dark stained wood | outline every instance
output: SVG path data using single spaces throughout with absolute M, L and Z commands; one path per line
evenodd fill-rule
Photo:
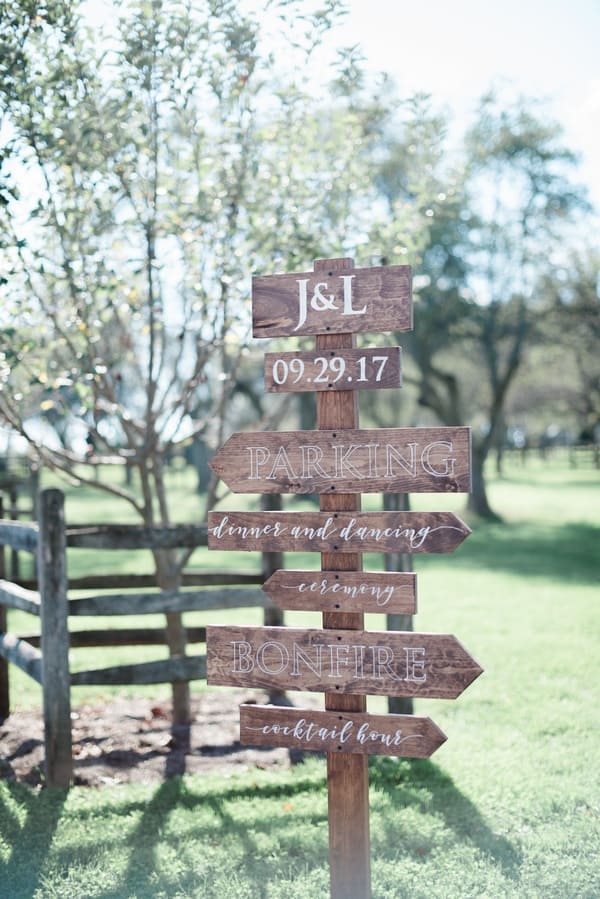
M 341 629 L 264 628 L 225 626 L 207 626 L 207 675 L 209 684 L 298 690 L 345 694 L 415 696 L 421 698 L 454 699 L 482 673 L 482 669 L 453 635 Z
M 93 647 L 100 646 L 151 645 L 166 645 L 167 637 L 165 628 L 112 628 L 108 630 L 95 630 L 75 631 L 71 630 L 69 635 L 71 648 Z M 203 643 L 206 639 L 206 627 L 186 627 L 186 637 L 188 643 Z M 36 635 L 28 635 L 21 638 L 33 646 L 39 646 L 40 637 Z
M 431 719 L 404 715 L 373 715 L 357 712 L 327 711 L 244 704 L 240 706 L 240 740 L 243 745 L 287 747 L 305 751 L 372 754 L 412 758 L 428 758 L 448 739 Z
M 70 525 L 67 531 L 67 546 L 103 549 L 122 549 L 191 547 L 206 546 L 207 536 L 206 525 L 180 525 L 168 527 L 149 527 L 127 524 L 112 524 L 98 526 Z
M 67 617 L 67 587 L 64 500 L 62 492 L 56 489 L 46 489 L 40 493 L 40 536 L 37 556 L 41 603 L 41 646 L 43 662 L 43 693 L 45 740 L 45 760 L 46 780 L 48 785 L 67 789 L 73 778 L 70 708 L 69 647 Z
M 402 331 L 413 329 L 410 266 L 384 266 L 354 269 L 352 260 L 347 260 L 341 265 L 326 265 L 321 268 L 315 263 L 315 272 L 294 273 L 252 277 L 253 335 L 258 338 L 289 336 Z
M 416 613 L 416 575 L 412 573 L 397 573 L 342 571 L 313 571 L 279 570 L 263 585 L 263 589 L 280 608 L 291 610 L 317 610 L 334 612 L 397 613 L 412 615 Z
M 75 616 L 98 615 L 145 614 L 223 609 L 243 607 L 261 607 L 265 605 L 265 596 L 258 588 L 226 588 L 222 590 L 182 591 L 167 591 L 159 593 L 128 593 L 91 596 L 69 601 L 69 615 Z
M 453 512 L 339 512 L 333 510 L 322 512 L 209 512 L 209 548 L 216 549 L 246 551 L 312 551 L 331 554 L 372 551 L 377 552 L 442 553 L 452 552 L 472 532 Z M 328 495 L 328 501 L 334 500 L 336 496 Z M 333 567 L 326 562 L 328 570 Z
M 31 677 L 38 683 L 42 685 L 42 654 L 30 643 L 25 639 L 10 633 L 0 633 L 0 656 L 14 664 Z
M 11 582 L 5 581 L 0 581 L 0 603 L 7 607 L 22 610 L 38 616 L 40 615 L 40 597 L 38 593 L 33 591 L 27 590 Z
M 164 683 L 180 681 L 185 682 L 193 680 L 204 679 L 206 670 L 206 661 L 204 656 L 190 656 L 181 658 L 173 658 L 159 661 L 129 665 L 123 665 L 100 669 L 71 673 L 71 685 L 131 685 Z
M 0 520 L 0 544 L 10 547 L 15 550 L 21 550 L 31 552 L 35 552 L 38 544 L 38 529 L 36 525 L 22 523 L 6 520 Z
M 330 871 L 330 890 L 332 899 L 369 898 L 371 894 L 370 881 L 370 844 L 368 758 L 360 754 L 341 754 L 328 752 L 327 758 L 328 808 Z M 359 428 L 358 393 L 352 392 L 317 393 L 317 425 L 318 429 Z M 344 571 L 358 571 L 362 569 L 362 554 L 355 552 L 323 552 L 321 556 L 321 570 Z M 321 495 L 320 508 L 323 513 L 359 512 L 361 507 L 360 495 L 337 493 L 333 495 Z M 354 631 L 364 629 L 364 617 L 363 612 L 343 611 L 323 612 L 323 628 L 342 628 Z M 325 695 L 325 709 L 364 713 L 366 709 L 366 697 L 357 692 L 341 695 L 334 693 Z M 356 338 L 349 334 L 329 335 L 316 337 L 316 351 L 323 352 L 355 349 Z M 338 271 L 344 267 L 343 260 L 324 260 L 315 262 L 315 271 Z
M 357 429 L 335 427 L 331 429 L 283 432 L 239 432 L 232 435 L 211 460 L 210 466 L 235 493 L 373 493 L 470 492 L 471 486 L 470 428 L 462 427 Z
M 309 352 L 305 351 L 266 353 L 264 367 L 265 388 L 267 392 L 344 391 L 396 388 L 402 387 L 401 347 L 384 347 L 363 349 L 330 349 L 325 352 Z

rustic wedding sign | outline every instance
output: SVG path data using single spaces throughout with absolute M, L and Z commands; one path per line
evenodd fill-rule
M 336 490 L 344 493 L 421 492 L 469 492 L 471 487 L 470 472 L 470 433 L 467 427 L 442 428 L 417 428 L 341 429 L 325 431 L 260 432 L 256 434 L 236 433 L 218 450 L 210 466 L 235 493 L 324 493 Z
M 483 671 L 453 635 L 364 631 L 364 612 L 412 614 L 416 611 L 416 575 L 407 572 L 362 572 L 362 552 L 446 553 L 454 551 L 471 531 L 451 512 L 360 512 L 361 493 L 469 492 L 471 487 L 470 433 L 468 428 L 359 428 L 357 390 L 401 387 L 401 348 L 356 349 L 355 333 L 411 330 L 412 326 L 411 274 L 408 265 L 355 269 L 352 259 L 317 260 L 313 272 L 255 277 L 252 284 L 253 332 L 256 337 L 316 335 L 315 352 L 266 353 L 265 387 L 269 392 L 316 391 L 317 431 L 235 433 L 214 456 L 211 467 L 234 492 L 320 494 L 320 512 L 212 512 L 209 516 L 209 548 L 243 551 L 321 552 L 321 571 L 278 570 L 262 587 L 281 609 L 320 610 L 323 614 L 323 629 L 211 626 L 207 628 L 207 683 L 324 692 L 325 710 L 243 705 L 240 711 L 241 742 L 259 746 L 281 746 L 327 753 L 331 899 L 367 899 L 371 896 L 367 756 L 374 754 L 424 758 L 430 756 L 447 738 L 428 717 L 367 714 L 366 694 L 454 699 Z
M 412 330 L 413 324 L 412 311 L 411 266 L 386 266 L 355 269 L 352 260 L 346 259 L 318 261 L 314 272 L 252 277 L 253 335 L 259 337 L 342 334 Z

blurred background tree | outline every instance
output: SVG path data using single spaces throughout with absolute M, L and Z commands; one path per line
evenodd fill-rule
M 452 170 L 441 151 L 429 175 L 431 204 L 425 213 L 430 222 L 423 249 L 415 253 L 415 331 L 398 337 L 410 352 L 413 365 L 405 381 L 416 385 L 419 407 L 432 412 L 436 421 L 449 425 L 473 424 L 473 490 L 467 505 L 472 512 L 485 517 L 494 517 L 485 489 L 484 465 L 493 446 L 502 447 L 506 430 L 505 411 L 510 391 L 529 352 L 544 339 L 542 327 L 551 308 L 558 309 L 551 285 L 557 289 L 557 259 L 565 260 L 565 247 L 574 237 L 574 223 L 590 210 L 583 190 L 576 182 L 576 156 L 562 144 L 562 131 L 558 123 L 546 121 L 533 100 L 504 101 L 493 94 L 483 96 L 475 123 L 466 135 L 459 159 Z M 411 185 L 402 177 L 415 146 L 395 144 L 380 171 L 382 190 L 388 201 L 391 215 L 404 202 L 412 203 Z M 571 301 L 561 307 L 573 320 L 585 312 L 583 307 Z M 586 308 L 589 315 L 599 321 L 597 292 Z M 396 261 L 397 251 L 383 239 L 385 261 Z M 425 176 L 432 161 L 418 166 Z

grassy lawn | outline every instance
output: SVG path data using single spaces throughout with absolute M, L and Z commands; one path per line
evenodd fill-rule
M 598 749 L 600 663 L 597 649 L 600 515 L 600 480 L 595 469 L 571 470 L 551 461 L 507 468 L 504 478 L 491 481 L 491 503 L 504 517 L 503 525 L 472 522 L 473 534 L 453 555 L 414 558 L 419 577 L 419 609 L 415 629 L 454 633 L 486 671 L 457 701 L 420 700 L 415 711 L 430 715 L 450 738 L 431 760 L 416 762 L 375 757 L 370 764 L 373 896 L 377 899 L 485 897 L 591 899 L 600 895 Z M 315 899 L 328 896 L 327 800 L 324 760 L 317 758 L 286 773 L 255 772 L 235 779 L 186 777 L 157 785 L 71 790 L 69 795 L 0 783 L 0 894 L 8 899 L 170 897 Z M 259 561 L 251 554 L 232 559 L 215 554 L 195 564 L 253 569 Z M 414 497 L 414 508 L 462 508 L 464 497 Z M 69 518 L 81 521 L 89 517 L 89 499 L 70 495 Z M 13 676 L 22 704 L 39 702 L 38 689 Z M 110 500 L 93 506 L 97 521 L 110 508 L 105 520 L 125 520 Z M 260 611 L 218 613 L 220 619 L 260 623 Z M 314 566 L 316 560 L 290 553 L 288 567 Z M 195 498 L 182 497 L 182 520 L 193 519 Z M 31 622 L 15 614 L 11 627 L 27 629 Z M 289 614 L 288 623 L 316 622 L 312 617 Z M 381 712 L 385 700 L 373 699 L 368 708 Z M 365 567 L 381 567 L 376 557 L 365 559 Z M 82 688 L 74 691 L 74 704 L 86 698 Z M 383 627 L 382 619 L 372 616 L 369 627 Z M 243 498 L 233 498 L 229 508 L 242 507 Z M 95 665 L 87 649 L 85 668 Z M 72 561 L 84 570 L 89 560 Z M 157 658 L 156 647 L 144 651 Z

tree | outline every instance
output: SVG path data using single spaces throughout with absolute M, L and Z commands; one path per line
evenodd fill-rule
M 553 390 L 562 393 L 573 415 L 579 439 L 585 442 L 596 440 L 600 419 L 600 361 L 598 350 L 600 343 L 600 302 L 599 287 L 600 255 L 596 249 L 584 247 L 570 253 L 552 277 L 546 276 L 539 287 L 540 294 L 546 301 L 548 313 L 544 318 L 543 334 L 546 345 L 559 346 L 568 361 L 559 371 Z M 568 370 L 572 371 L 572 377 L 568 378 Z
M 463 164 L 450 174 L 441 167 L 434 173 L 440 187 L 430 209 L 429 238 L 416 268 L 415 331 L 405 339 L 415 364 L 419 402 L 446 425 L 473 423 L 473 489 L 468 505 L 473 513 L 494 518 L 485 489 L 484 464 L 503 428 L 503 414 L 509 389 L 538 330 L 539 301 L 535 288 L 543 274 L 552 271 L 552 252 L 561 245 L 576 211 L 587 209 L 582 191 L 570 180 L 576 161 L 574 154 L 561 144 L 561 127 L 538 116 L 533 103 L 521 99 L 506 106 L 492 94 L 483 98 L 475 124 L 465 137 Z M 402 182 L 393 191 L 397 202 L 407 190 Z
M 111 26 L 101 35 L 87 27 L 79 3 L 9 1 L 0 26 L 0 105 L 1 124 L 0 219 L 4 257 L 0 355 L 0 417 L 28 441 L 43 463 L 71 478 L 110 491 L 124 499 L 147 526 L 172 522 L 164 475 L 165 458 L 183 441 L 199 434 L 212 447 L 222 444 L 239 401 L 250 326 L 248 290 L 251 272 L 304 266 L 316 256 L 341 254 L 366 241 L 375 195 L 370 186 L 377 129 L 389 111 L 365 91 L 356 50 L 339 54 L 333 98 L 316 102 L 310 79 L 310 60 L 341 9 L 335 0 L 319 5 L 291 0 L 269 3 L 261 16 L 243 11 L 235 0 L 155 0 L 116 4 Z M 161 550 L 154 553 L 158 585 L 174 590 L 189 554 Z M 141 492 L 96 478 L 94 464 L 116 461 L 135 471 Z M 40 412 L 62 422 L 63 440 L 50 447 L 34 430 Z M 167 631 L 171 655 L 185 653 L 185 633 L 180 616 L 169 615 Z M 174 718 L 178 724 L 189 717 L 188 685 L 174 686 Z M 278 25 L 280 42 L 266 45 L 264 33 Z M 205 501 L 209 508 L 215 500 L 214 482 Z

